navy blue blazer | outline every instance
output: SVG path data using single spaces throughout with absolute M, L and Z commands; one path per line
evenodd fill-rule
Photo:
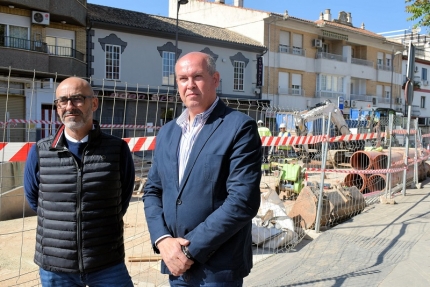
M 178 148 L 182 132 L 175 120 L 168 123 L 159 130 L 152 166 L 148 175 L 143 197 L 145 214 L 154 250 L 159 252 L 153 243 L 163 235 L 169 234 L 173 237 L 181 237 L 190 240 L 189 251 L 196 261 L 186 274 L 203 278 L 208 281 L 239 279 L 248 275 L 252 267 L 251 219 L 257 214 L 260 203 L 261 158 L 261 142 L 255 120 L 241 112 L 233 110 L 220 100 L 195 141 L 180 185 L 178 178 Z M 168 274 L 169 270 L 162 261 L 162 273 Z

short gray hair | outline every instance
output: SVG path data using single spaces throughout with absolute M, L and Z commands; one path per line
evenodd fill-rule
M 216 64 L 215 60 L 211 55 L 207 54 L 206 58 L 207 68 L 208 73 L 212 76 L 215 74 L 216 70 Z

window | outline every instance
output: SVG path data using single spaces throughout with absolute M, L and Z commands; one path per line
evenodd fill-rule
M 328 53 L 329 51 L 329 45 L 325 43 L 323 43 L 322 46 L 322 52 Z
M 292 94 L 301 94 L 300 91 L 300 86 L 298 85 L 292 85 Z
M 119 80 L 120 78 L 120 57 L 121 47 L 117 45 L 106 44 L 105 48 L 106 60 L 106 79 Z
M 243 91 L 244 89 L 244 74 L 245 62 L 241 61 L 235 61 L 234 64 L 234 85 L 233 89 L 237 91 Z
M 390 97 L 390 91 L 386 90 L 385 92 L 385 96 L 388 100 Z
M 48 46 L 48 50 L 50 54 L 54 55 L 63 56 L 73 56 L 73 40 L 71 39 L 62 38 L 50 36 L 46 36 L 46 42 Z
M 329 75 L 321 75 L 320 79 L 321 83 L 321 90 L 324 91 L 343 92 L 343 78 L 341 77 Z M 351 92 L 352 94 L 352 89 Z
M 427 68 L 422 68 L 422 80 L 427 80 Z
M 303 35 L 299 34 L 293 34 L 293 49 L 292 53 L 298 55 L 302 55 L 303 51 L 302 45 L 303 41 Z
M 420 104 L 420 108 L 425 108 L 425 96 L 422 96 L 421 99 Z
M 386 65 L 387 67 L 391 67 L 391 60 L 392 59 L 388 58 L 386 60 Z
M 290 40 L 290 33 L 286 31 L 280 31 L 280 36 L 279 34 L 280 39 L 279 52 L 283 53 L 287 53 L 289 52 Z
M 27 49 L 29 48 L 28 35 L 29 31 L 28 27 L 22 27 L 10 25 L 2 24 L 0 24 L 0 46 L 5 46 L 23 49 Z
M 175 53 L 173 52 L 163 51 L 162 56 L 162 85 L 172 86 L 174 85 L 175 77 L 174 67 L 175 65 Z

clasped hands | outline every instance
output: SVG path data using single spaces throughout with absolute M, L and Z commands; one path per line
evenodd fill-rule
M 159 241 L 157 245 L 163 260 L 173 276 L 180 276 L 188 270 L 194 262 L 193 260 L 189 259 L 185 255 L 182 250 L 182 246 L 188 246 L 190 242 L 186 239 L 182 238 L 178 238 L 166 237 Z

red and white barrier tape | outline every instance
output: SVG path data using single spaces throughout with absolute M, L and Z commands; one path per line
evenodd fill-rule
M 4 143 L 0 143 L 0 162 L 8 162 L 25 161 L 31 146 L 35 144 L 34 142 L 25 143 L 19 142 L 21 143 L 10 142 L 12 143 L 6 143 L 2 142 Z M 135 138 L 123 138 L 127 143 L 129 147 L 131 152 L 147 151 L 154 150 L 156 141 L 156 137 L 137 137 Z

